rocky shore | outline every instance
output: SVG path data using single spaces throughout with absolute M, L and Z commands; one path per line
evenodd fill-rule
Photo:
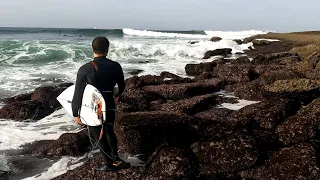
M 54 179 L 169 179 L 228 179 L 232 180 L 243 179 L 320 179 L 319 159 L 320 91 L 320 50 L 319 46 L 312 41 L 300 41 L 276 34 L 267 34 L 247 39 L 248 43 L 254 41 L 254 49 L 245 52 L 246 55 L 233 60 L 222 58 L 214 61 L 197 64 L 189 64 L 185 66 L 186 74 L 191 78 L 183 78 L 169 72 L 164 72 L 157 76 L 146 75 L 132 77 L 126 80 L 127 86 L 125 93 L 119 98 L 118 110 L 115 127 L 121 153 L 132 155 L 142 154 L 146 165 L 142 168 L 133 167 L 129 169 L 105 173 L 90 171 L 95 166 L 102 163 L 102 157 L 97 157 L 89 160 L 79 167 Z M 0 111 L 0 118 L 13 119 L 18 121 L 27 120 L 37 121 L 61 107 L 55 99 L 71 83 L 66 83 L 58 86 L 46 87 L 39 87 L 33 93 L 21 95 L 3 100 L 7 103 Z M 37 157 L 46 158 L 69 156 L 80 156 L 90 150 L 90 144 L 84 130 L 77 133 L 64 134 L 57 140 L 43 141 L 37 142 L 24 153 Z M 260 102 L 235 111 L 220 107 L 224 103 L 238 103 L 238 98 Z M 204 60 L 213 56 L 225 56 L 231 53 L 230 49 L 211 50 L 204 55 Z M 276 38 L 281 41 L 266 43 L 256 39 L 267 38 Z M 219 95 L 221 91 L 232 93 L 239 98 Z

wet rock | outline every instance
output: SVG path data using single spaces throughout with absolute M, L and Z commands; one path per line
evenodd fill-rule
M 285 69 L 281 69 L 281 70 L 272 71 L 268 71 L 264 73 L 260 76 L 260 82 L 263 84 L 271 84 L 278 80 L 282 80 L 297 79 L 301 78 L 301 76 L 296 72 L 292 70 Z
M 56 110 L 55 109 L 45 106 L 44 107 L 42 103 L 38 101 L 27 100 L 29 101 L 19 101 L 11 103 L 6 105 L 1 109 L 0 110 L 0 118 L 5 119 L 11 119 L 19 121 L 28 120 L 28 119 L 33 120 L 39 120 L 54 112 Z
M 67 88 L 61 88 L 53 86 L 49 86 L 45 87 L 40 87 L 36 88 L 31 97 L 31 100 L 37 101 L 41 102 L 44 106 L 48 106 L 54 108 L 56 108 L 61 107 L 60 103 L 59 103 L 56 98 Z
M 274 84 L 266 85 L 264 87 L 264 97 L 267 98 L 274 98 L 272 99 L 281 98 L 294 99 L 303 102 L 304 104 L 308 104 L 309 103 L 314 99 L 320 96 L 320 81 L 313 80 L 307 79 L 294 79 L 292 80 L 278 80 L 273 83 Z
M 252 81 L 253 80 L 258 78 L 258 75 L 254 72 L 253 67 L 254 66 L 248 65 L 243 65 L 233 64 L 231 65 L 226 64 L 222 65 L 218 65 L 214 70 L 213 75 L 227 84 L 231 84 L 235 83 Z
M 177 148 L 168 147 L 166 148 L 161 148 L 156 151 L 151 157 L 146 166 L 146 169 L 147 173 L 156 177 L 170 178 L 177 179 L 189 179 L 191 180 L 196 178 L 198 174 L 198 167 L 197 160 L 195 156 L 192 151 L 188 150 L 184 150 Z
M 63 88 L 67 88 L 73 85 L 74 85 L 74 83 L 68 82 L 64 83 L 62 83 L 57 86 L 58 87 Z
M 214 95 L 208 94 L 210 95 L 205 95 L 193 97 L 188 99 L 185 99 L 173 102 L 169 102 L 161 105 L 160 109 L 158 110 L 162 111 L 171 112 L 169 111 L 183 113 L 190 115 L 192 115 L 198 112 L 208 109 L 212 106 L 216 106 L 214 105 L 218 104 L 217 97 L 218 96 Z
M 267 55 L 259 55 L 255 57 L 254 57 L 252 62 L 255 64 L 272 64 L 287 65 L 301 61 L 300 57 L 295 54 L 290 53 L 286 52 L 281 52 L 283 53 L 275 53 Z
M 209 80 L 204 80 L 193 83 L 175 84 L 166 84 L 154 86 L 147 86 L 143 87 L 144 90 L 148 92 L 156 93 L 168 99 L 177 100 L 194 96 L 199 95 L 211 93 L 220 90 L 221 82 L 217 79 L 207 79 Z
M 251 63 L 250 59 L 246 56 L 241 56 L 243 57 L 240 57 L 232 61 L 231 60 L 231 64 L 251 64 Z
M 191 124 L 195 124 L 197 122 L 196 118 L 182 114 L 173 112 L 165 112 L 158 111 L 154 112 L 147 112 L 125 113 L 120 117 L 116 120 L 115 131 L 117 135 L 118 139 L 119 149 L 127 153 L 135 155 L 136 154 L 152 154 L 154 150 L 164 144 L 175 147 L 188 148 L 193 142 L 197 140 L 197 135 L 195 127 Z
M 200 174 L 207 176 L 217 175 L 223 173 L 234 172 L 242 170 L 250 167 L 256 163 L 258 157 L 256 149 L 254 146 L 254 141 L 251 137 L 244 135 L 240 134 L 223 139 L 219 140 L 205 140 L 199 141 L 193 144 L 191 148 L 198 158 Z
M 319 167 L 317 166 L 316 153 L 312 146 L 309 144 L 299 144 L 289 148 L 284 148 L 279 151 L 274 153 L 266 163 L 256 168 L 255 168 L 241 172 L 241 178 L 247 178 L 260 180 L 279 179 L 319 179 L 320 177 Z
M 246 44 L 252 42 L 254 39 L 253 35 L 252 37 L 248 37 L 243 40 L 243 44 Z
M 273 42 L 266 40 L 260 40 L 254 39 L 252 42 L 254 46 L 262 46 L 269 45 Z
M 90 150 L 91 146 L 88 135 L 87 134 L 87 130 L 84 130 L 77 133 L 67 133 L 63 134 L 56 140 L 49 140 L 41 141 L 37 142 L 31 146 L 27 153 L 37 157 L 51 157 L 72 156 L 82 156 L 82 155 Z
M 144 71 L 140 69 L 133 69 L 128 72 L 130 75 L 137 75 L 141 73 L 142 72 Z
M 147 75 L 143 76 L 139 76 L 141 77 L 136 76 L 129 78 L 125 80 L 126 84 L 126 90 L 131 91 L 129 90 L 134 90 L 143 86 L 152 85 L 158 85 L 164 83 L 163 80 L 163 78 L 159 76 Z
M 204 80 L 213 78 L 212 72 L 205 72 L 199 75 L 195 76 L 194 80 L 199 81 L 200 80 Z
M 200 75 L 206 72 L 210 73 L 211 71 L 212 73 L 213 69 L 216 65 L 216 63 L 214 62 L 204 62 L 206 63 L 194 64 L 187 64 L 185 67 L 186 74 L 189 76 L 195 76 Z
M 150 105 L 151 101 L 154 101 L 159 100 L 163 103 L 166 102 L 166 98 L 158 94 L 141 90 L 136 90 L 134 91 L 125 91 L 119 98 L 119 102 L 124 104 L 128 106 L 124 107 L 122 107 L 123 112 L 128 112 L 145 111 L 150 110 Z
M 160 77 L 165 78 L 170 78 L 177 79 L 181 78 L 181 77 L 172 73 L 165 71 L 161 73 L 160 76 Z
M 254 122 L 257 123 L 262 128 L 273 130 L 275 129 L 277 125 L 281 123 L 287 118 L 291 116 L 297 112 L 300 107 L 300 104 L 294 101 L 282 99 L 277 100 L 263 101 L 262 102 L 255 104 L 250 105 L 232 113 L 228 118 L 229 122 L 237 124 L 239 123 L 242 124 L 246 124 Z
M 24 101 L 31 100 L 32 93 L 28 93 L 26 94 L 22 94 L 8 98 L 5 98 L 4 101 L 5 104 L 8 104 L 19 101 Z
M 190 41 L 187 43 L 192 44 L 196 44 L 200 42 L 201 41 Z
M 73 179 L 90 180 L 94 179 L 105 180 L 127 180 L 132 179 L 134 180 L 143 179 L 143 174 L 141 171 L 137 170 L 133 167 L 129 169 L 125 169 L 111 172 L 105 172 L 93 171 L 92 169 L 97 166 L 103 164 L 103 160 L 101 156 L 96 158 L 90 159 L 87 161 L 82 165 L 72 170 L 67 171 L 66 173 L 59 176 L 53 179 L 54 180 L 66 180 Z
M 209 40 L 213 42 L 217 42 L 223 39 L 219 37 L 213 37 Z
M 206 52 L 203 58 L 204 59 L 208 59 L 213 56 L 219 56 L 217 55 L 225 56 L 231 54 L 232 50 L 231 48 L 226 48 L 222 49 L 218 49 L 209 51 Z
M 234 41 L 239 45 L 243 44 L 243 41 L 240 39 L 234 39 L 236 40 L 232 40 Z
M 286 66 L 285 65 L 281 65 L 269 64 L 271 65 L 265 64 L 257 64 L 259 65 L 255 65 L 254 68 L 254 72 L 258 74 L 259 75 L 272 71 L 276 71 L 286 69 Z
M 311 103 L 307 106 L 300 109 L 296 115 L 289 118 L 282 124 L 278 126 L 276 132 L 279 138 L 279 140 L 282 144 L 287 145 L 294 144 L 299 142 L 303 142 L 310 139 L 314 138 L 316 135 L 317 126 L 320 125 L 320 98 L 318 98 Z

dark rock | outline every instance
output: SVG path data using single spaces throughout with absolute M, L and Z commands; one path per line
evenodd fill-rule
M 213 56 L 219 56 L 217 55 L 225 56 L 231 54 L 232 50 L 231 48 L 226 48 L 222 49 L 218 49 L 209 51 L 206 52 L 203 58 L 204 59 L 208 59 Z
M 264 92 L 264 97 L 266 98 L 270 98 L 274 99 L 281 98 L 292 99 L 300 101 L 306 104 L 310 103 L 312 100 L 320 96 L 320 81 L 313 80 L 307 79 L 295 79 L 291 80 L 278 80 L 274 82 L 275 83 L 269 85 L 265 85 L 263 90 Z
M 197 135 L 196 130 L 193 126 L 197 121 L 197 119 L 193 117 L 178 113 L 170 112 L 165 112 L 158 111 L 154 112 L 147 112 L 125 113 L 116 121 L 115 129 L 118 139 L 119 149 L 127 153 L 135 155 L 136 154 L 145 154 L 149 155 L 153 153 L 154 150 L 164 144 L 175 147 L 188 148 L 191 144 L 197 140 Z
M 210 73 L 211 71 L 212 73 L 213 69 L 216 65 L 216 63 L 214 62 L 204 62 L 206 63 L 194 64 L 187 64 L 185 67 L 186 74 L 189 76 L 195 76 L 200 75 L 206 72 Z
M 253 67 L 254 66 L 244 64 L 244 65 L 233 64 L 231 65 L 226 64 L 222 65 L 218 65 L 214 70 L 213 75 L 227 84 L 231 84 L 235 83 L 252 81 L 253 80 L 258 78 L 258 75 L 254 72 Z
M 252 42 L 254 46 L 262 46 L 269 45 L 273 42 L 266 40 L 260 40 L 254 39 Z
M 67 88 L 61 88 L 53 86 L 49 86 L 45 87 L 40 87 L 36 88 L 31 97 L 31 100 L 37 101 L 41 102 L 44 106 L 48 106 L 54 108 L 56 108 L 61 107 L 60 103 L 59 103 L 56 98 Z
M 268 71 L 264 73 L 260 76 L 260 80 L 261 84 L 271 84 L 278 80 L 282 80 L 297 79 L 301 78 L 301 76 L 297 73 L 294 71 L 286 69 L 282 69 L 280 70 L 272 71 Z
M 246 44 L 252 42 L 254 39 L 254 37 L 248 37 L 243 40 L 243 44 Z
M 131 91 L 129 90 L 133 90 L 139 88 L 143 86 L 152 85 L 158 85 L 164 83 L 163 78 L 159 76 L 147 75 L 143 76 L 139 76 L 141 77 L 136 76 L 129 78 L 125 80 L 126 84 L 126 90 Z
M 130 75 L 137 75 L 141 73 L 142 72 L 144 71 L 140 69 L 133 69 L 128 72 Z
M 55 109 L 53 109 L 43 105 L 41 102 L 37 101 L 27 100 L 29 101 L 19 101 L 11 103 L 6 105 L 1 109 L 0 110 L 0 118 L 7 119 L 11 119 L 19 121 L 21 121 L 29 119 L 33 120 L 37 120 L 41 119 L 54 112 Z
M 262 128 L 273 130 L 275 130 L 276 126 L 281 123 L 287 118 L 295 114 L 300 107 L 300 104 L 294 101 L 282 99 L 277 100 L 263 101 L 262 102 L 255 104 L 250 105 L 232 113 L 228 118 L 229 122 L 237 124 L 239 123 L 241 124 L 256 123 Z
M 6 98 L 4 99 L 4 103 L 8 104 L 19 101 L 24 101 L 31 100 L 31 97 L 32 93 L 28 93 L 26 94 L 22 94 L 8 98 Z
M 213 42 L 217 42 L 223 39 L 219 37 L 213 37 L 209 40 Z
M 165 78 L 173 78 L 174 80 L 174 78 L 178 79 L 181 78 L 181 77 L 172 73 L 165 71 L 161 73 L 160 76 L 160 77 Z
M 235 60 L 231 61 L 231 64 L 251 64 L 251 63 L 250 59 L 246 56 L 241 56 L 243 57 L 240 57 Z
M 243 44 L 243 41 L 240 39 L 234 39 L 236 40 L 232 40 L 234 41 L 239 45 Z
M 317 164 L 316 153 L 312 146 L 309 144 L 299 144 L 289 148 L 284 148 L 279 151 L 274 153 L 266 163 L 258 167 L 248 170 L 241 172 L 242 178 L 249 179 L 265 180 L 274 179 L 320 179 L 320 173 L 319 168 Z
M 190 41 L 187 43 L 192 44 L 196 44 L 200 42 L 201 41 Z
M 254 165 L 257 160 L 258 156 L 256 149 L 254 146 L 254 140 L 250 137 L 245 135 L 239 134 L 241 135 L 235 135 L 224 139 L 218 140 L 205 140 L 199 141 L 192 145 L 192 150 L 196 155 L 198 159 L 200 168 L 200 174 L 206 176 L 215 175 L 223 173 L 234 172 L 249 168 Z
M 67 81 L 66 83 L 62 83 L 58 85 L 58 87 L 65 88 L 67 88 L 75 84 L 70 82 L 68 83 Z
M 262 64 L 258 64 L 260 65 L 255 65 L 254 68 L 254 72 L 260 75 L 271 71 L 275 71 L 282 70 L 286 69 L 286 66 L 284 65 L 277 65 L 273 64 L 269 65 L 265 64 L 266 65 Z
M 259 101 L 265 99 L 263 96 L 262 87 L 259 80 L 253 80 L 255 81 L 240 83 L 232 85 L 235 87 L 233 88 L 228 88 L 232 90 L 233 90 L 235 96 L 240 98 L 243 99 L 255 101 Z
M 225 122 L 227 118 L 228 115 L 233 112 L 232 110 L 224 108 L 219 108 L 215 107 L 205 111 L 200 112 L 194 115 L 196 117 L 204 119 L 208 119 L 214 121 L 220 121 Z
M 159 100 L 163 103 L 166 102 L 166 98 L 158 94 L 141 90 L 136 90 L 134 91 L 125 91 L 119 98 L 119 102 L 122 103 L 127 104 L 121 108 L 123 111 L 124 112 L 128 112 L 145 111 L 150 110 L 150 105 L 151 101 Z
M 103 160 L 102 156 L 97 158 L 89 159 L 89 160 L 79 167 L 75 168 L 74 170 L 70 170 L 63 174 L 53 179 L 54 180 L 67 180 L 71 179 L 84 180 L 91 180 L 95 179 L 104 180 L 134 180 L 143 179 L 143 174 L 140 170 L 135 170 L 134 167 L 133 167 L 129 169 L 117 170 L 119 171 L 106 172 L 92 171 L 92 169 L 99 165 L 103 164 Z
M 191 180 L 196 178 L 198 174 L 198 167 L 197 160 L 195 156 L 192 151 L 188 150 L 184 150 L 177 148 L 172 148 L 168 147 L 166 148 L 161 148 L 156 151 L 151 157 L 146 166 L 146 169 L 147 173 L 152 175 L 156 177 L 162 177 L 166 179 L 168 178 L 179 179 L 185 179 L 185 180 L 189 179 Z
M 282 124 L 278 126 L 276 131 L 280 142 L 285 145 L 295 144 L 296 143 L 305 141 L 315 137 L 317 128 L 320 124 L 320 98 L 318 98 L 311 103 L 307 106 L 300 109 L 296 115 L 289 118 Z
M 27 154 L 30 154 L 37 157 L 51 157 L 72 156 L 81 156 L 85 153 L 89 151 L 91 145 L 86 130 L 84 130 L 77 133 L 67 133 L 63 134 L 56 140 L 49 140 L 39 141 L 30 146 L 32 147 L 32 148 L 28 150 Z
M 208 94 L 214 92 L 219 91 L 221 87 L 221 84 L 219 80 L 214 78 L 212 79 L 204 80 L 193 83 L 175 84 L 166 84 L 154 86 L 147 86 L 143 87 L 144 90 L 148 92 L 156 93 L 161 95 L 168 99 L 177 100 L 185 98 L 192 97 L 197 95 Z
M 193 97 L 189 99 L 185 99 L 173 102 L 162 104 L 159 110 L 167 112 L 171 112 L 169 111 L 184 113 L 190 115 L 192 115 L 198 112 L 209 109 L 212 106 L 216 106 L 214 105 L 218 104 L 217 97 L 216 95 L 208 94 L 210 95 L 205 95 Z
M 196 76 L 194 79 L 194 80 L 199 81 L 200 80 L 204 80 L 213 78 L 212 72 L 205 72 L 201 74 Z
M 301 61 L 301 58 L 295 54 L 290 53 L 286 52 L 281 52 L 283 53 L 275 53 L 267 55 L 259 55 L 255 57 L 254 57 L 252 62 L 255 64 L 274 64 L 287 65 Z

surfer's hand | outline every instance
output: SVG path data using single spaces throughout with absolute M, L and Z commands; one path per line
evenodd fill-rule
M 81 121 L 81 120 L 79 116 L 75 117 L 74 118 L 74 122 L 80 125 L 84 125 L 83 124 Z

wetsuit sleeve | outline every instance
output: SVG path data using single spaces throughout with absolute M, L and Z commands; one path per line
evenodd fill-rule
M 77 77 L 75 87 L 75 91 L 73 97 L 71 105 L 72 107 L 73 116 L 75 117 L 79 116 L 79 111 L 82 103 L 82 99 L 85 87 L 86 87 L 87 81 L 86 82 L 87 78 L 88 70 L 88 65 L 83 65 L 85 66 L 80 67 L 79 72 L 78 70 Z
M 115 91 L 114 97 L 118 97 L 119 96 L 124 92 L 125 88 L 125 84 L 123 71 L 121 66 L 119 63 L 118 72 L 117 81 L 118 89 L 116 93 Z

